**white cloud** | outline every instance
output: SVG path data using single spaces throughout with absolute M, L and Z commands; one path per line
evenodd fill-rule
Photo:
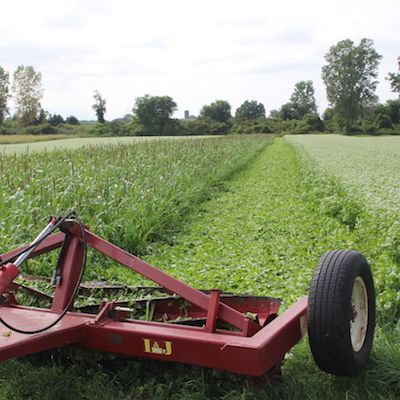
M 398 45 L 400 4 L 397 0 L 365 0 L 326 2 L 313 0 L 269 2 L 258 0 L 241 1 L 205 0 L 199 2 L 150 0 L 146 2 L 123 0 L 110 1 L 88 0 L 38 0 L 34 2 L 26 0 L 15 0 L 2 5 L 2 23 L 0 27 L 0 64 L 12 72 L 18 64 L 32 65 L 42 73 L 45 92 L 43 104 L 47 110 L 65 115 L 74 114 L 81 118 L 94 118 L 91 108 L 93 91 L 98 90 L 107 98 L 109 119 L 121 116 L 131 110 L 135 97 L 148 93 L 172 96 L 178 102 L 180 116 L 185 108 L 196 114 L 204 104 L 220 98 L 230 101 L 234 109 L 247 99 L 255 99 L 264 103 L 268 111 L 288 101 L 296 81 L 310 79 L 315 83 L 317 98 L 321 111 L 327 106 L 324 88 L 320 75 L 326 52 L 339 40 L 349 38 L 357 42 L 363 37 L 373 38 L 377 49 L 384 57 L 381 63 L 378 93 L 382 101 L 394 97 L 384 76 L 396 69 L 396 60 L 400 53 Z

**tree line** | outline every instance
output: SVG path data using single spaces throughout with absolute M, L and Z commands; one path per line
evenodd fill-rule
M 51 126 L 56 126 L 63 123 L 74 125 L 78 125 L 79 121 L 75 116 L 71 115 L 65 119 L 59 114 L 51 114 L 42 109 L 41 100 L 43 96 L 42 79 L 41 73 L 35 70 L 33 66 L 29 66 L 19 65 L 12 75 L 12 83 L 8 72 L 0 65 L 0 133 L 13 133 L 17 132 L 18 128 L 32 127 L 27 133 L 52 133 Z M 12 97 L 15 104 L 15 113 L 11 116 L 8 104 Z M 39 125 L 44 125 L 37 132 L 32 128 Z
M 210 104 L 203 106 L 197 118 L 183 120 L 171 118 L 178 105 L 170 96 L 153 96 L 147 95 L 136 98 L 131 114 L 108 123 L 105 118 L 107 101 L 97 90 L 93 96 L 94 102 L 92 106 L 99 124 L 93 127 L 92 133 L 102 135 L 191 135 L 259 132 L 264 133 L 276 132 L 305 133 L 319 131 L 341 131 L 347 133 L 399 133 L 400 115 L 400 56 L 398 60 L 398 71 L 389 73 L 385 79 L 389 82 L 391 90 L 399 96 L 398 100 L 389 100 L 384 104 L 379 104 L 376 94 L 379 63 L 382 57 L 375 49 L 372 40 L 363 38 L 358 45 L 349 39 L 343 40 L 331 47 L 325 57 L 326 64 L 322 67 L 322 79 L 325 85 L 329 106 L 320 117 L 316 103 L 313 82 L 309 80 L 300 81 L 296 83 L 289 101 L 276 110 L 271 110 L 267 118 L 264 105 L 254 100 L 246 100 L 233 115 L 231 106 L 227 100 L 217 100 Z M 64 120 L 61 115 L 48 113 L 43 110 L 40 103 L 43 93 L 41 82 L 41 74 L 32 67 L 20 65 L 14 73 L 12 85 L 10 85 L 9 73 L 0 66 L 0 127 L 10 121 L 18 126 L 47 124 L 55 126 L 65 123 L 78 125 L 78 121 L 73 115 Z M 12 93 L 15 105 L 15 114 L 11 117 L 8 107 L 8 101 Z

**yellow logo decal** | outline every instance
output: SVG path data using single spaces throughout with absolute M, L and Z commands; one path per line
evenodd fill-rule
M 160 346 L 158 342 L 154 340 L 148 339 L 143 339 L 144 343 L 144 352 L 149 353 L 163 355 L 168 356 L 172 354 L 172 342 L 168 341 L 162 341 L 163 345 Z

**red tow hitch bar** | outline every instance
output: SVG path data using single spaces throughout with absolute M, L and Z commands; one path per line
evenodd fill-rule
M 0 361 L 73 344 L 80 347 L 132 356 L 145 357 L 157 360 L 187 363 L 253 376 L 260 376 L 270 371 L 278 370 L 286 353 L 304 336 L 304 328 L 307 309 L 307 296 L 302 299 L 278 316 L 280 300 L 274 298 L 225 294 L 217 290 L 203 291 L 194 288 L 152 266 L 144 261 L 94 234 L 74 218 L 66 218 L 62 221 L 54 218 L 32 244 L 0 255 L 3 262 L 0 272 L 0 292 L 1 296 L 0 315 Z M 160 289 L 170 294 L 169 298 L 151 300 L 152 311 L 151 320 L 133 319 L 132 310 L 117 302 L 103 302 L 96 310 L 73 308 L 72 298 L 76 293 L 75 288 L 79 286 L 86 258 L 86 248 L 93 249 L 159 285 Z M 13 282 L 19 273 L 21 264 L 27 259 L 52 251 L 62 247 L 54 279 L 55 289 L 48 308 L 29 307 L 17 304 L 15 293 L 24 286 Z M 57 233 L 52 233 L 55 227 L 61 230 Z M 41 295 L 32 289 L 30 294 Z

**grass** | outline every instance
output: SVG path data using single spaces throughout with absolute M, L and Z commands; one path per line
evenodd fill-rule
M 356 378 L 337 378 L 328 376 L 317 369 L 310 358 L 306 342 L 299 343 L 285 361 L 282 378 L 269 383 L 264 380 L 257 380 L 213 370 L 179 364 L 166 364 L 159 362 L 121 357 L 76 349 L 65 349 L 4 362 L 0 366 L 1 375 L 0 399 L 49 400 L 85 399 L 126 400 L 150 399 L 163 400 L 197 400 L 216 399 L 231 400 L 320 399 L 322 392 L 327 400 L 364 399 L 397 400 L 400 389 L 400 370 L 398 337 L 400 330 L 389 333 L 378 330 L 373 357 L 366 371 Z
M 307 153 L 297 151 L 282 139 L 276 139 L 274 144 L 265 148 L 266 142 L 257 144 L 244 141 L 225 142 L 226 154 L 218 141 L 207 141 L 179 149 L 150 152 L 153 164 L 142 164 L 150 155 L 141 148 L 142 158 L 135 158 L 136 151 L 119 148 L 94 156 L 86 153 L 86 164 L 82 159 L 71 168 L 68 155 L 57 159 L 57 174 L 67 180 L 63 186 L 55 179 L 66 199 L 59 202 L 60 207 L 72 199 L 69 195 L 83 186 L 82 195 L 92 199 L 106 187 L 104 180 L 86 195 L 96 171 L 84 169 L 89 165 L 100 165 L 99 158 L 109 160 L 107 165 L 119 178 L 108 183 L 126 188 L 123 181 L 129 182 L 133 175 L 123 175 L 128 166 L 114 160 L 127 158 L 132 166 L 138 163 L 144 168 L 139 172 L 149 178 L 145 185 L 153 191 L 149 197 L 142 198 L 141 205 L 157 201 L 170 193 L 150 170 L 185 171 L 186 179 L 163 175 L 172 186 L 178 185 L 178 198 L 186 197 L 199 180 L 207 182 L 193 207 L 186 210 L 186 217 L 175 216 L 179 229 L 168 230 L 148 238 L 136 247 L 156 266 L 198 287 L 219 287 L 230 291 L 278 296 L 284 298 L 286 307 L 307 291 L 312 272 L 320 255 L 327 250 L 338 248 L 353 248 L 363 250 L 372 261 L 380 298 L 392 291 L 384 286 L 385 260 L 392 260 L 390 244 L 378 258 L 371 237 L 366 241 L 363 236 L 368 229 L 363 198 L 352 193 L 335 178 L 325 174 Z M 334 378 L 319 371 L 311 359 L 306 340 L 295 347 L 284 363 L 282 379 L 268 384 L 234 375 L 197 367 L 140 360 L 71 349 L 58 350 L 0 364 L 0 398 L 32 399 L 87 399 L 91 398 L 118 399 L 316 399 L 322 396 L 327 399 L 397 399 L 400 395 L 400 326 L 393 318 L 395 308 L 386 309 L 384 301 L 379 303 L 379 322 L 373 356 L 366 371 L 354 379 Z M 132 236 L 125 220 L 116 220 L 113 213 L 109 220 L 91 227 L 113 239 L 117 244 Z M 21 158 L 18 171 L 27 171 L 16 185 L 25 188 L 30 181 L 33 168 L 43 169 L 51 159 L 33 158 Z M 38 182 L 35 193 L 32 188 L 10 200 L 5 206 L 10 207 L 8 219 L 28 198 L 31 202 L 47 175 L 42 172 L 32 182 Z M 135 275 L 122 273 L 123 269 L 110 265 L 103 272 L 103 276 L 138 283 L 142 282 Z M 106 218 L 101 212 L 101 202 L 91 201 L 91 208 L 83 208 L 82 213 L 93 222 Z M 175 169 L 164 160 L 158 165 L 158 156 L 178 152 Z M 40 198 L 47 212 L 51 207 L 52 195 Z M 108 196 L 101 196 L 110 206 L 107 211 L 112 213 L 117 204 Z M 151 213 L 147 211 L 131 221 L 140 224 Z M 239 157 L 230 164 L 221 160 L 241 152 Z M 159 209 L 169 210 L 172 203 L 156 203 Z M 210 178 L 210 169 L 220 169 L 219 173 Z M 209 190 L 225 189 L 210 197 Z M 130 192 L 127 203 L 136 204 Z M 214 185 L 228 178 L 234 178 L 222 185 Z M 32 223 L 32 215 L 20 223 Z M 78 179 L 67 178 L 65 170 Z M 0 221 L 13 226 L 4 216 Z M 122 192 L 117 191 L 116 198 L 120 200 Z M 51 191 L 51 183 L 43 192 Z M 123 216 L 131 210 L 126 208 Z
M 276 139 L 275 144 L 265 150 L 263 156 L 257 159 L 252 167 L 243 172 L 238 179 L 231 182 L 227 192 L 213 199 L 202 207 L 201 211 L 185 231 L 176 237 L 172 248 L 169 244 L 154 245 L 148 260 L 170 273 L 197 287 L 220 287 L 224 290 L 282 297 L 288 305 L 307 292 L 313 270 L 321 254 L 334 247 L 345 248 L 353 246 L 354 242 L 346 226 L 330 216 L 315 211 L 321 200 L 310 191 L 310 182 L 304 179 L 304 171 L 296 153 L 280 139 Z

